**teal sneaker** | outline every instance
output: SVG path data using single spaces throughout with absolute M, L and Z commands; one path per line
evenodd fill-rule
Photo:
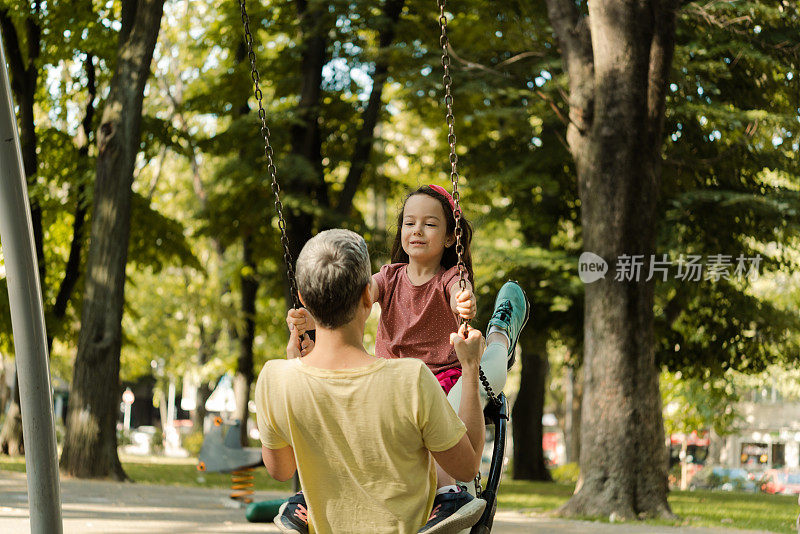
M 489 321 L 487 329 L 487 338 L 492 325 L 505 331 L 509 338 L 508 362 L 507 366 L 510 370 L 515 360 L 515 349 L 519 335 L 528 320 L 530 311 L 530 305 L 525 293 L 516 281 L 508 281 L 502 286 L 497 295 L 493 314 Z

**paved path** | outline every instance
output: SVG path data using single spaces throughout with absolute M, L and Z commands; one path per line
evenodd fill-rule
M 243 510 L 230 508 L 227 492 L 223 490 L 159 486 L 139 484 L 75 480 L 62 480 L 62 514 L 65 534 L 88 534 L 92 533 L 115 534 L 147 533 L 156 534 L 182 534 L 279 532 L 272 524 L 253 524 L 246 521 Z M 643 525 L 598 523 L 529 516 L 521 513 L 501 510 L 497 513 L 493 532 L 500 534 L 546 533 L 561 534 L 638 534 L 643 533 L 666 534 L 730 534 L 730 529 L 677 528 Z M 0 534 L 25 534 L 29 532 L 29 522 L 25 474 L 0 471 Z M 264 500 L 285 496 L 287 494 L 256 492 L 256 500 Z M 754 534 L 756 531 L 732 531 L 738 534 Z

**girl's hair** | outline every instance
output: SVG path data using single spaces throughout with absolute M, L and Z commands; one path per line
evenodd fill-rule
M 403 250 L 401 237 L 404 208 L 409 198 L 416 195 L 427 195 L 439 201 L 445 214 L 447 235 L 453 235 L 455 231 L 455 219 L 453 209 L 445 196 L 428 186 L 422 186 L 407 195 L 403 202 L 397 218 L 397 230 L 391 250 L 391 263 L 409 263 L 408 254 Z M 474 284 L 474 278 L 470 248 L 473 230 L 470 223 L 463 215 L 463 210 L 460 219 L 460 226 L 462 230 L 461 243 L 464 248 L 462 255 L 469 281 Z M 445 248 L 440 264 L 446 269 L 456 266 L 458 262 L 455 243 L 449 247 Z

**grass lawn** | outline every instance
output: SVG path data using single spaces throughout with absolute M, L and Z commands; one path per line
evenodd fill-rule
M 231 474 L 219 473 L 201 473 L 196 470 L 197 460 L 192 458 L 182 459 L 155 457 L 149 457 L 127 456 L 121 455 L 121 459 L 124 470 L 133 481 L 140 483 L 173 486 L 187 486 L 207 488 L 230 488 L 231 482 Z M 268 476 L 265 469 L 254 469 L 254 489 L 258 491 L 284 491 L 291 492 L 292 488 L 291 482 L 279 482 Z M 0 470 L 25 472 L 25 463 L 23 457 L 13 458 L 6 456 L 0 456 Z
M 702 491 L 687 492 L 672 491 L 668 500 L 679 519 L 674 521 L 651 521 L 649 523 L 682 526 L 705 526 L 762 530 L 787 534 L 794 533 L 794 521 L 800 511 L 795 496 Z M 198 473 L 195 459 L 175 459 L 169 458 L 122 456 L 123 468 L 135 482 L 150 484 L 215 488 L 228 488 L 230 484 L 230 475 L 217 473 Z M 506 478 L 502 481 L 499 493 L 499 508 L 514 509 L 524 513 L 551 513 L 568 500 L 573 490 L 573 485 L 565 484 L 518 481 Z M 291 491 L 291 482 L 281 483 L 270 478 L 263 469 L 255 469 L 255 490 Z M 25 472 L 24 458 L 11 458 L 0 455 L 0 470 Z
M 680 526 L 700 526 L 762 530 L 779 533 L 795 533 L 795 520 L 800 510 L 796 496 L 757 494 L 738 492 L 696 491 L 672 491 L 669 495 L 669 502 L 673 511 L 680 518 L 674 521 L 652 520 L 647 523 Z M 573 491 L 573 485 L 567 484 L 532 482 L 503 479 L 499 493 L 499 507 L 534 513 L 551 513 L 568 500 Z

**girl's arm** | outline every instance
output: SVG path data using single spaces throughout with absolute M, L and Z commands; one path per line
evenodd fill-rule
M 380 281 L 380 273 L 375 273 L 372 277 L 371 292 L 372 304 L 378 301 L 380 291 L 379 287 Z
M 453 313 L 467 320 L 473 319 L 476 314 L 476 301 L 471 284 L 468 280 L 464 280 L 466 285 L 465 290 L 461 290 L 458 283 L 453 284 L 450 289 L 450 303 Z

